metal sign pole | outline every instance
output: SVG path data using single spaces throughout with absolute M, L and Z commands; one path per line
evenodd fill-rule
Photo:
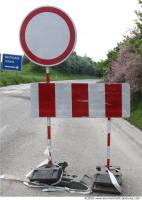
M 52 165 L 53 161 L 52 159 L 51 148 L 51 118 L 49 117 L 47 117 L 47 148 L 48 146 L 49 155 L 48 160 L 49 158 L 48 164 L 51 165 Z M 45 78 L 47 83 L 50 83 L 50 67 L 46 67 L 46 77 Z
M 46 83 L 50 83 L 49 66 L 54 66 L 65 61 L 69 57 L 73 50 L 75 46 L 76 42 L 76 30 L 74 24 L 71 19 L 66 13 L 59 9 L 51 6 L 42 7 L 35 9 L 28 14 L 24 20 L 21 26 L 20 31 L 20 42 L 25 54 L 31 61 L 35 63 L 46 67 Z M 47 118 L 47 141 L 49 157 L 49 164 L 52 164 L 51 147 L 51 119 Z M 55 35 L 58 31 L 58 37 Z M 36 45 L 39 48 L 35 48 Z M 46 115 L 45 117 L 51 117 Z
M 47 83 L 50 83 L 50 67 L 46 67 L 46 77 L 45 78 Z
M 110 145 L 111 131 L 111 118 L 108 117 L 107 120 L 107 162 L 106 163 L 107 169 L 110 169 Z

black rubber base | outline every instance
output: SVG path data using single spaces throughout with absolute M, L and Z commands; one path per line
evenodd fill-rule
M 61 179 L 62 171 L 61 167 L 58 165 L 53 165 L 51 166 L 46 165 L 42 166 L 34 170 L 30 178 L 31 183 L 32 182 L 36 182 L 49 184 L 53 184 L 60 180 Z
M 36 182 L 34 183 L 44 184 L 53 185 L 61 187 L 66 187 L 72 190 L 86 191 L 87 190 L 93 187 L 93 178 L 86 175 L 80 180 L 77 179 L 79 178 L 75 175 L 70 175 L 66 173 L 65 169 L 68 165 L 67 162 L 63 162 L 65 163 L 61 163 L 50 165 L 44 165 L 34 170 L 30 178 L 29 178 L 31 183 Z
M 107 166 L 97 166 L 96 168 L 97 172 L 94 176 L 94 183 L 93 190 L 94 192 L 98 192 L 111 193 L 120 194 L 120 192 L 116 189 L 112 183 L 106 167 Z M 111 174 L 112 172 L 115 177 L 119 185 L 123 184 L 122 183 L 122 174 L 120 170 L 120 167 L 116 166 L 110 167 Z

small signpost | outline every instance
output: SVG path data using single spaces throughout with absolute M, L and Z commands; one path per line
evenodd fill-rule
M 1 69 L 4 70 L 8 70 L 21 71 L 22 69 L 22 56 L 20 55 L 4 54 L 3 54 L 2 58 L 2 62 Z
M 34 10 L 27 15 L 23 22 L 21 26 L 20 33 L 20 42 L 24 52 L 31 61 L 35 63 L 46 67 L 46 82 L 50 83 L 49 67 L 59 64 L 66 60 L 72 52 L 75 46 L 76 42 L 76 30 L 74 24 L 69 16 L 63 11 L 57 8 L 53 7 L 41 7 Z M 49 116 L 47 119 L 47 139 L 49 154 L 49 164 L 52 164 L 51 147 L 51 120 Z

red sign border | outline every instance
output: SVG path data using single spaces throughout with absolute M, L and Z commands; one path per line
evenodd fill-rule
M 66 13 L 59 9 L 54 7 L 41 7 L 39 8 L 38 8 L 29 13 L 27 17 L 24 20 L 21 27 L 20 32 L 20 42 L 23 49 L 28 58 L 37 64 L 45 66 L 53 66 L 61 63 L 65 60 L 67 59 L 67 58 L 72 52 L 75 46 L 76 40 L 76 32 L 75 27 L 72 21 L 68 15 Z M 70 40 L 67 49 L 59 56 L 53 59 L 42 59 L 33 54 L 28 47 L 26 43 L 25 32 L 26 32 L 26 28 L 31 19 L 35 16 L 44 12 L 51 12 L 56 14 L 63 18 L 67 24 L 70 31 Z

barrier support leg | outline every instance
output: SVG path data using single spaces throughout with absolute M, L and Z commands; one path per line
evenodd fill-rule
M 110 163 L 110 153 L 111 135 L 111 118 L 107 118 L 107 154 L 106 165 L 104 166 L 97 166 L 96 169 L 97 171 L 94 177 L 95 177 L 94 185 L 93 190 L 93 191 L 97 192 L 101 192 L 112 193 L 121 194 L 121 186 L 120 186 L 122 182 L 122 175 L 119 166 L 111 166 Z
M 107 160 L 106 165 L 107 169 L 110 169 L 110 146 L 111 132 L 111 118 L 107 118 Z
M 52 140 L 51 135 L 51 118 L 48 117 L 47 120 L 47 142 L 49 154 L 48 160 L 49 158 L 48 164 L 51 165 L 52 165 L 53 161 L 52 159 L 51 146 L 51 138 Z M 50 68 L 48 67 L 46 67 L 46 74 L 45 79 L 47 83 L 50 83 Z

